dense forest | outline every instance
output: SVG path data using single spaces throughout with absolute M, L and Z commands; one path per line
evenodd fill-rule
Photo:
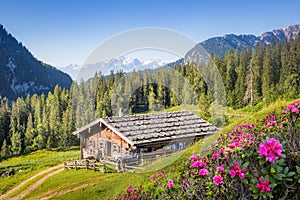
M 97 118 L 122 114 L 130 114 L 156 110 L 177 105 L 188 104 L 199 105 L 202 118 L 210 120 L 210 103 L 215 100 L 217 91 L 210 89 L 201 74 L 192 62 L 171 67 L 154 70 L 134 71 L 126 76 L 123 72 L 113 73 L 107 76 L 96 73 L 93 78 L 85 82 L 73 83 L 69 91 L 56 87 L 53 93 L 29 96 L 25 98 L 20 98 L 11 103 L 7 98 L 0 98 L 0 136 L 1 158 L 13 155 L 17 155 L 45 148 L 64 147 L 78 144 L 78 140 L 71 134 L 74 130 L 92 121 Z M 275 42 L 267 46 L 257 46 L 256 50 L 245 49 L 240 52 L 230 50 L 222 57 L 213 56 L 213 60 L 223 80 L 227 96 L 227 105 L 234 108 L 240 108 L 254 105 L 261 101 L 269 103 L 279 98 L 292 99 L 300 97 L 300 37 L 289 41 L 285 40 L 279 44 Z M 212 121 L 216 125 L 222 122 Z M 206 66 L 209 72 L 209 65 Z

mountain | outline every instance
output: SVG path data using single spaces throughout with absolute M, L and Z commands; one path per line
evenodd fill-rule
M 227 34 L 222 37 L 214 37 L 206 40 L 198 44 L 199 45 L 200 45 L 210 53 L 214 55 L 220 56 L 224 56 L 225 53 L 230 49 L 238 49 L 240 52 L 243 48 L 247 48 L 249 47 L 254 48 L 259 44 L 265 45 L 269 44 L 274 40 L 280 42 L 285 39 L 295 38 L 299 33 L 300 29 L 300 24 L 296 25 L 293 25 L 285 28 L 273 30 L 273 31 L 263 33 L 261 36 L 257 36 L 246 34 L 237 35 L 233 34 Z
M 134 70 L 155 69 L 163 66 L 169 62 L 158 60 L 152 60 L 142 61 L 136 58 L 127 58 L 123 56 L 121 56 L 121 57 L 107 61 L 95 63 L 96 64 L 78 65 L 69 65 L 65 67 L 60 67 L 60 71 L 61 70 L 67 73 L 71 76 L 73 80 L 78 80 L 82 79 L 86 80 L 94 76 L 95 72 L 101 72 L 105 75 L 109 74 L 112 70 L 115 72 L 122 70 L 124 72 L 130 72 Z
M 254 49 L 258 44 L 266 45 L 270 44 L 274 40 L 280 42 L 285 39 L 295 38 L 299 34 L 300 28 L 300 24 L 296 25 L 293 25 L 286 28 L 278 29 L 268 32 L 263 33 L 261 36 L 257 36 L 248 34 L 234 35 L 236 34 L 227 34 L 221 37 L 214 37 L 199 43 L 189 51 L 187 52 L 187 56 L 191 59 L 196 52 L 202 52 L 201 55 L 206 56 L 209 54 L 203 53 L 204 48 L 208 53 L 219 56 L 223 56 L 230 49 L 237 49 L 240 51 L 245 48 L 249 47 Z M 67 73 L 71 76 L 73 80 L 78 80 L 82 79 L 86 80 L 94 76 L 95 72 L 99 72 L 100 71 L 106 75 L 112 70 L 115 72 L 119 70 L 123 70 L 125 72 L 130 72 L 134 69 L 144 70 L 145 69 L 155 69 L 161 67 L 172 67 L 176 65 L 183 64 L 185 60 L 181 59 L 174 62 L 170 62 L 170 63 L 158 60 L 141 61 L 136 58 L 128 58 L 121 56 L 119 58 L 93 64 L 83 65 L 85 66 L 77 65 L 71 65 L 64 67 L 59 67 L 59 69 Z M 207 60 L 207 57 L 201 59 Z
M 19 42 L 0 25 L 0 78 L 1 82 L 0 87 L 0 96 L 4 97 L 5 95 L 9 100 L 14 100 L 20 96 L 25 96 L 28 94 L 36 94 L 47 93 L 54 90 L 54 88 L 57 84 L 64 88 L 70 88 L 72 81 L 69 75 L 58 70 L 57 69 L 38 60 Z

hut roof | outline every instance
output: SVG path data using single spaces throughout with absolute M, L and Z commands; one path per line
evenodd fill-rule
M 162 113 L 158 114 L 151 114 L 135 115 L 119 117 L 113 117 L 101 118 L 89 124 L 93 126 L 97 123 L 102 123 L 110 129 L 121 137 L 130 144 L 133 145 L 141 146 L 148 143 L 162 142 L 174 140 L 178 140 L 197 137 L 205 135 L 212 134 L 217 131 L 217 128 L 206 121 L 193 114 L 192 112 L 185 110 L 182 111 Z M 90 126 L 88 124 L 77 131 L 74 132 L 74 134 L 79 134 L 85 130 Z

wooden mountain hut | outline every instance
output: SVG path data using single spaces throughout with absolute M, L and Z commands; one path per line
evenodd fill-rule
M 141 153 L 152 152 L 163 148 L 177 150 L 182 149 L 203 137 L 215 133 L 218 129 L 208 122 L 200 118 L 189 111 L 183 110 L 184 111 L 171 112 L 156 114 L 149 114 L 115 117 L 111 117 L 101 118 L 96 120 L 72 133 L 80 137 L 81 157 L 82 159 L 89 158 L 94 158 L 98 160 L 114 160 L 120 158 L 137 156 Z

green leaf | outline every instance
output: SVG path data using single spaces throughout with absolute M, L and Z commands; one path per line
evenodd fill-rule
M 282 180 L 282 177 L 277 174 L 274 174 L 274 178 L 278 180 Z
M 247 179 L 242 179 L 241 182 L 246 184 L 250 184 L 249 183 Z
M 285 176 L 290 177 L 296 174 L 295 172 L 290 172 Z
M 241 167 L 242 169 L 248 167 L 250 163 L 248 160 L 247 162 L 242 165 Z
M 273 183 L 269 186 L 272 188 L 276 187 L 278 185 L 275 183 Z
M 252 179 L 251 180 L 253 184 L 257 184 L 258 182 L 258 180 L 254 178 Z
M 263 158 L 259 160 L 259 164 L 262 165 L 266 163 L 265 158 L 264 160 Z
M 272 194 L 268 192 L 269 193 L 266 193 L 268 197 L 273 198 Z
M 278 162 L 281 166 L 284 162 L 284 159 L 279 159 Z
M 254 199 L 258 199 L 259 195 L 260 194 L 256 193 L 254 195 Z
M 262 170 L 262 173 L 267 174 L 268 174 L 268 170 L 266 168 L 262 168 L 261 172 Z
M 296 166 L 297 172 L 299 175 L 300 173 L 300 167 L 298 166 Z
M 284 174 L 287 174 L 289 169 L 287 166 L 284 170 Z

